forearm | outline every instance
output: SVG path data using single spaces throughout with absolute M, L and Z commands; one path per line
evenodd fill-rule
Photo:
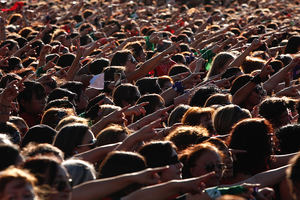
M 294 153 L 281 155 L 273 155 L 271 156 L 275 159 L 270 159 L 272 160 L 271 167 L 273 168 L 280 167 L 284 165 L 287 165 L 289 163 L 290 159 L 292 159 L 296 154 L 297 156 L 297 152 Z
M 249 55 L 252 50 L 252 49 L 253 48 L 249 47 L 244 51 L 243 51 L 241 55 L 240 55 L 235 59 L 231 62 L 227 68 L 238 67 L 240 67 L 244 61 L 247 56 Z
M 122 200 L 134 200 L 138 199 L 149 200 L 155 199 L 156 200 L 163 200 L 173 196 L 179 194 L 180 190 L 180 188 L 178 188 L 177 184 L 172 182 L 166 182 L 168 183 L 164 183 L 146 187 L 140 189 L 136 191 L 121 199 Z
M 249 82 L 237 91 L 236 92 L 233 96 L 232 99 L 232 103 L 237 105 L 241 105 L 247 98 L 254 88 L 255 88 L 256 84 L 250 81 Z
M 178 95 L 178 91 L 177 93 L 172 87 L 168 89 L 161 93 L 160 96 L 164 99 L 165 103 L 166 106 L 174 104 L 173 103 L 174 97 L 175 99 Z
M 120 176 L 95 180 L 94 181 L 90 181 L 74 187 L 72 191 L 72 200 L 81 200 L 83 199 L 88 200 L 101 199 L 110 195 L 126 187 L 134 182 L 132 179 L 132 175 L 122 175 Z
M 132 72 L 127 75 L 127 80 L 130 82 L 138 80 L 138 79 L 143 77 L 150 71 L 154 69 L 159 64 L 161 59 L 162 59 L 165 54 L 164 52 L 161 53 L 148 60 L 142 64 L 140 68 Z
M 87 162 L 94 163 L 100 161 L 98 160 L 103 160 L 107 154 L 114 150 L 117 146 L 121 144 L 122 143 L 116 143 L 112 144 L 101 146 L 85 152 L 78 154 L 77 153 L 74 157 L 78 158 L 82 160 L 89 161 Z
M 67 81 L 72 81 L 74 78 L 77 72 L 79 71 L 80 67 L 79 63 L 80 57 L 78 56 L 76 56 L 70 68 L 67 73 L 66 78 Z
M 260 184 L 260 187 L 263 187 L 272 186 L 280 182 L 285 179 L 286 173 L 286 169 L 287 169 L 289 165 L 285 165 L 285 166 L 278 168 L 262 172 L 251 177 L 245 180 L 238 183 L 236 184 L 241 184 L 245 183 L 252 184 Z

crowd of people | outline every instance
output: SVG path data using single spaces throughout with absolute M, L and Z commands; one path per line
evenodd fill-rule
M 300 2 L 296 0 L 143 0 L 136 1 L 119 0 L 30 0 L 26 1 L 0 1 L 0 200 L 91 200 L 96 199 L 149 200 L 172 199 L 201 200 L 213 199 L 224 200 L 243 200 L 247 199 L 268 200 L 285 200 L 300 199 L 300 120 L 299 116 L 300 108 Z

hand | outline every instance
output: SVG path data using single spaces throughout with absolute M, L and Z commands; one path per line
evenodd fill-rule
M 147 141 L 151 139 L 159 137 L 159 134 L 153 129 L 162 127 L 161 123 L 162 121 L 162 119 L 160 118 L 156 120 L 145 126 L 139 130 L 130 135 L 132 136 L 131 137 L 135 138 L 135 141 L 141 142 L 142 141 Z
M 127 122 L 124 112 L 130 107 L 128 106 L 125 107 L 120 110 L 117 110 L 105 116 L 106 124 L 113 123 L 119 124 L 123 124 L 123 125 L 127 123 Z
M 142 171 L 138 172 L 132 174 L 132 179 L 133 177 L 134 182 L 145 185 L 151 185 L 159 183 L 160 179 L 160 176 L 157 174 L 163 171 L 168 169 L 170 167 L 168 166 L 163 166 L 165 167 L 149 168 L 148 168 Z
M 132 116 L 132 115 L 136 116 L 145 115 L 146 113 L 146 111 L 144 107 L 145 106 L 149 104 L 149 102 L 144 102 L 142 103 L 141 103 L 137 105 L 132 106 L 125 111 L 125 115 L 128 116 Z
M 273 68 L 269 64 L 272 60 L 272 58 L 270 58 L 264 66 L 261 71 L 259 75 L 261 79 L 263 79 L 267 78 L 267 76 L 274 72 Z
M 251 44 L 250 47 L 252 51 L 258 48 L 262 45 L 262 40 L 261 42 L 262 38 L 258 38 L 260 39 L 254 39 Z
M 179 180 L 175 180 L 171 181 L 174 182 L 178 187 L 180 191 L 180 193 L 191 193 L 193 194 L 202 193 L 203 190 L 205 186 L 205 182 L 210 178 L 214 176 L 215 176 L 215 172 L 211 172 L 202 176 L 193 178 Z

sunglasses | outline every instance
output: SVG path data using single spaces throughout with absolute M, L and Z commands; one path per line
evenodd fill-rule
M 67 188 L 72 188 L 72 183 L 73 185 L 72 179 L 68 179 L 67 181 L 63 180 L 61 180 L 55 183 L 54 186 L 57 190 L 57 191 L 61 192 L 65 190 Z
M 207 172 L 211 172 L 217 170 L 224 171 L 222 170 L 226 169 L 226 167 L 224 163 L 217 163 L 219 164 L 209 163 L 211 164 L 207 164 L 205 167 L 205 169 Z
M 92 139 L 88 144 L 77 145 L 77 147 L 90 147 L 91 149 L 96 147 L 96 144 L 97 140 L 96 139 Z

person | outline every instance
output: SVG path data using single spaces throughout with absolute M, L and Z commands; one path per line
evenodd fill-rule
M 183 164 L 179 161 L 175 145 L 171 143 L 173 142 L 167 141 L 154 141 L 144 145 L 140 148 L 138 152 L 145 158 L 147 166 L 152 168 L 165 166 L 169 164 L 169 168 L 160 173 L 160 181 L 162 182 L 166 182 L 172 180 L 177 180 L 182 178 L 181 169 L 182 171 Z
M 51 200 L 57 199 L 58 200 L 71 200 L 71 189 L 70 180 L 66 169 L 62 166 L 60 162 L 56 160 L 52 157 L 36 157 L 28 159 L 23 163 L 22 168 L 27 170 L 33 174 L 36 177 L 38 186 L 42 187 L 45 193 L 46 199 Z
M 93 134 L 89 128 L 89 127 L 83 124 L 75 123 L 73 124 L 67 125 L 62 128 L 56 135 L 53 142 L 53 145 L 57 147 L 63 151 L 64 153 L 66 158 L 68 158 L 74 155 L 91 149 L 95 146 L 96 142 L 96 140 Z
M 36 185 L 37 180 L 36 179 L 33 175 L 26 170 L 21 169 L 14 167 L 12 167 L 5 170 L 1 171 L 0 176 L 0 183 L 1 187 L 0 194 L 0 198 L 4 200 L 16 199 L 25 200 L 37 200 L 39 199 L 38 194 L 38 188 Z

